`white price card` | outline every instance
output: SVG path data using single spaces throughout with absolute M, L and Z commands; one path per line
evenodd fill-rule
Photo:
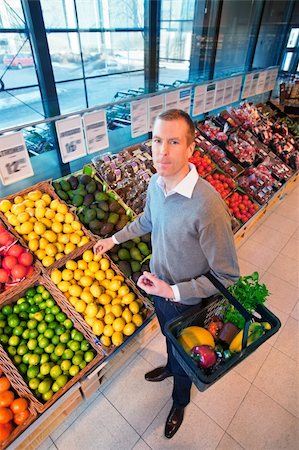
M 191 115 L 196 116 L 202 114 L 204 111 L 205 98 L 206 90 L 206 85 L 200 85 L 202 86 L 196 86 L 195 88 L 194 95 L 193 110 L 193 114 Z
M 240 97 L 240 93 L 242 84 L 242 76 L 236 76 L 238 77 L 234 77 L 234 81 L 233 92 L 231 102 L 233 103 L 239 101 Z
M 160 113 L 164 111 L 164 94 L 160 94 L 162 95 L 157 95 L 149 98 L 148 101 L 148 111 L 149 123 L 149 127 L 148 131 L 152 130 L 155 119 Z
M 245 82 L 243 87 L 242 96 L 243 99 L 250 96 L 251 94 L 251 87 L 253 76 L 252 72 L 251 74 L 247 74 L 245 78 Z
M 87 147 L 87 153 L 91 154 L 107 148 L 109 145 L 106 116 L 106 111 L 100 110 L 89 113 L 83 114 L 83 121 L 85 132 L 86 141 Z
M 166 111 L 170 109 L 175 109 L 179 107 L 179 91 L 171 91 L 173 92 L 166 93 L 165 96 L 165 109 Z
M 256 92 L 257 94 L 261 94 L 261 93 L 265 92 L 265 85 L 267 73 L 267 71 L 263 71 L 259 73 L 259 75 L 258 82 Z
M 25 179 L 34 175 L 27 148 L 22 132 L 16 132 L 16 133 L 0 136 L 0 176 L 3 185 L 9 185 L 21 180 Z
M 130 106 L 131 114 L 131 136 L 134 138 L 142 135 L 148 132 L 148 99 L 142 99 L 137 101 L 131 102 Z
M 216 90 L 216 83 L 214 83 L 206 86 L 205 108 L 204 112 L 208 112 L 214 109 L 215 96 Z
M 260 73 L 254 73 L 253 76 L 251 84 L 250 94 L 248 95 L 253 96 L 257 94 L 257 89 L 259 78 Z
M 223 101 L 223 105 L 225 105 L 230 104 L 232 100 L 234 83 L 234 78 L 230 78 L 225 80 L 225 89 Z
M 191 88 L 187 88 L 189 89 L 185 89 L 179 90 L 179 108 L 186 112 L 188 114 L 190 114 L 191 98 Z
M 270 90 L 273 90 L 275 88 L 276 80 L 278 73 L 278 68 L 271 70 L 271 79 Z
M 56 121 L 55 125 L 56 127 L 60 149 L 60 151 L 63 163 L 67 163 L 82 157 L 86 154 L 85 144 L 84 139 L 81 116 L 75 116 L 57 121 Z
M 218 108 L 223 105 L 224 99 L 225 85 L 225 81 L 220 81 L 216 83 L 216 91 L 214 107 L 215 109 Z

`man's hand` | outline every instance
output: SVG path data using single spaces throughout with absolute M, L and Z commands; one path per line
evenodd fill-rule
M 105 253 L 114 247 L 115 243 L 113 242 L 112 238 L 105 238 L 107 239 L 102 239 L 100 240 L 94 245 L 93 250 L 95 254 L 101 254 Z
M 137 286 L 144 290 L 147 294 L 155 295 L 160 296 L 166 298 L 173 298 L 173 291 L 170 286 L 165 282 L 159 279 L 154 275 L 148 272 L 143 272 L 143 275 L 140 276 L 137 283 Z

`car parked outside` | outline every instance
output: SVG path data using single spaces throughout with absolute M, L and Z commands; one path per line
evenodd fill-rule
M 30 67 L 34 65 L 34 63 L 32 55 L 28 54 L 21 54 L 21 53 L 17 55 L 5 55 L 3 58 L 3 62 L 4 66 L 5 66 L 12 69 L 21 69 L 25 67 Z

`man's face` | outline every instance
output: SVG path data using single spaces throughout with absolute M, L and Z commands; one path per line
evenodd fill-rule
M 169 121 L 157 119 L 154 124 L 152 144 L 152 150 L 154 166 L 160 176 L 165 177 L 163 178 L 178 176 L 186 171 L 188 164 L 188 158 L 192 155 L 194 148 L 194 143 L 188 146 L 188 127 L 184 120 L 180 119 Z

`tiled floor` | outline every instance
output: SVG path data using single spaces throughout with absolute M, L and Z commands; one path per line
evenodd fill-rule
M 298 296 L 299 206 L 299 188 L 298 184 L 282 202 L 266 215 L 262 222 L 238 250 L 242 274 L 249 274 L 257 269 L 272 294 L 267 306 L 281 319 L 282 329 L 248 358 L 203 394 L 192 387 L 192 401 L 186 410 L 184 422 L 173 439 L 168 440 L 163 436 L 165 420 L 171 406 L 172 381 L 168 379 L 161 383 L 149 383 L 144 380 L 144 373 L 165 362 L 165 344 L 162 336 L 158 331 L 147 345 L 134 355 L 116 376 L 88 401 L 84 403 L 40 446 L 39 450 L 53 449 L 65 450 L 74 449 L 127 450 L 200 449 L 234 450 L 245 449 L 294 450 L 299 448 L 299 395 L 298 358 L 299 350 L 298 327 L 299 313 Z

